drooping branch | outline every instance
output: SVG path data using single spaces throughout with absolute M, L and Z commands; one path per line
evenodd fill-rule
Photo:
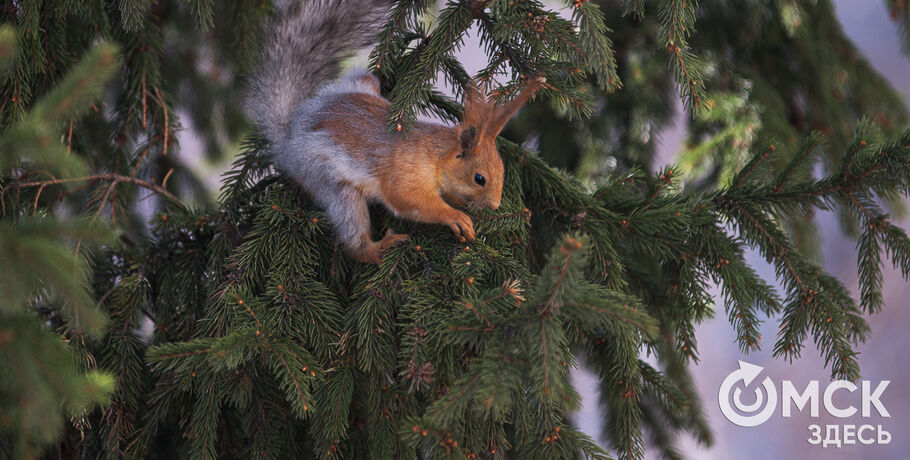
M 39 187 L 40 191 L 49 186 L 70 183 L 92 181 L 112 181 L 111 187 L 113 187 L 120 183 L 127 183 L 139 186 L 153 192 L 182 207 L 185 207 L 181 200 L 161 186 L 152 182 L 134 177 L 111 173 L 103 173 L 74 178 L 53 179 L 41 181 L 21 182 L 14 182 L 5 187 L 0 195 L 5 195 L 7 190 L 34 187 Z

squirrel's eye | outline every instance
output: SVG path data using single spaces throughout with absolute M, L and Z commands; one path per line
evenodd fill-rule
M 481 174 L 477 173 L 476 175 L 475 173 L 474 179 L 477 184 L 481 186 L 485 186 L 486 181 L 485 177 Z

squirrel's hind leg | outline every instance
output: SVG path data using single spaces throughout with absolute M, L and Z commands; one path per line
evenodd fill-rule
M 376 243 L 379 248 L 380 254 L 393 247 L 405 241 L 409 238 L 409 234 L 396 233 L 391 229 L 387 229 L 386 233 L 381 240 Z
M 378 264 L 381 262 L 383 252 L 408 238 L 409 235 L 394 233 L 390 228 L 381 240 L 373 241 L 371 235 L 367 200 L 358 190 L 347 187 L 343 187 L 337 194 L 325 194 L 321 196 L 332 196 L 331 200 L 324 204 L 325 210 L 335 229 L 339 240 L 348 254 L 358 262 Z

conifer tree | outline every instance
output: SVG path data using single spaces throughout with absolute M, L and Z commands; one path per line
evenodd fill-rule
M 27 458 L 38 456 L 45 444 L 60 438 L 63 430 L 63 416 L 70 417 L 73 423 L 81 423 L 98 403 L 106 403 L 114 387 L 114 376 L 78 360 L 73 350 L 48 325 L 58 329 L 67 340 L 89 342 L 101 336 L 106 319 L 86 289 L 86 253 L 92 243 L 106 243 L 111 239 L 107 227 L 89 220 L 63 217 L 39 208 L 36 194 L 35 202 L 23 203 L 20 196 L 3 200 L 3 205 L 15 208 L 15 213 L 4 210 L 4 217 L 0 223 L 0 287 L 3 297 L 0 309 L 0 422 L 4 435 L 0 444 L 4 457 Z M 97 45 L 70 70 L 53 90 L 39 99 L 14 123 L 6 127 L 0 135 L 0 170 L 4 175 L 38 169 L 54 176 L 53 185 L 68 186 L 89 168 L 81 159 L 70 155 L 58 138 L 67 119 L 78 116 L 97 98 L 116 66 L 117 50 L 112 44 Z M 14 29 L 4 25 L 0 30 L 0 78 L 9 81 L 17 48 Z M 73 252 L 71 241 L 82 243 L 82 254 Z
M 626 1 L 623 12 L 606 2 L 566 0 L 567 16 L 536 0 L 448 1 L 437 14 L 426 0 L 396 0 L 369 60 L 391 102 L 388 127 L 405 129 L 421 112 L 454 122 L 461 116 L 459 104 L 433 87 L 440 75 L 459 89 L 474 79 L 492 83 L 506 99 L 531 75 L 545 75 L 549 84 L 529 110 L 545 122 L 519 122 L 511 136 L 539 134 L 541 155 L 505 137 L 497 141 L 507 170 L 500 209 L 473 213 L 479 239 L 460 244 L 442 227 L 397 220 L 378 206 L 371 211 L 375 229 L 393 227 L 413 236 L 376 266 L 355 263 L 338 249 L 327 218 L 291 180 L 272 169 L 264 141 L 253 131 L 244 141 L 215 201 L 206 198 L 193 174 L 181 162 L 175 133 L 182 117 L 203 133 L 207 153 L 217 155 L 247 127 L 234 103 L 271 2 L 101 0 L 90 2 L 14 2 L 3 9 L 0 54 L 4 66 L 0 144 L 0 290 L 0 408 L 0 454 L 28 458 L 642 458 L 647 444 L 674 459 L 677 432 L 710 445 L 711 437 L 687 366 L 699 357 L 695 326 L 716 313 L 727 315 L 744 352 L 763 344 L 758 325 L 767 318 L 779 322 L 779 337 L 764 342 L 783 360 L 816 346 L 836 378 L 857 379 L 861 368 L 853 347 L 869 335 L 864 316 L 881 310 L 883 256 L 910 276 L 910 239 L 888 220 L 887 206 L 910 194 L 910 139 L 903 107 L 888 101 L 888 86 L 841 85 L 842 96 L 858 100 L 847 109 L 825 105 L 830 92 L 810 99 L 763 81 L 768 92 L 742 98 L 742 85 L 769 75 L 743 75 L 749 62 L 726 62 L 711 49 L 754 46 L 696 32 L 699 23 L 733 7 L 684 0 Z M 785 223 L 815 210 L 838 210 L 857 230 L 860 297 L 854 300 L 842 283 L 822 269 Z M 645 173 L 653 145 L 640 145 L 639 119 L 666 122 L 667 93 L 629 90 L 674 84 L 694 116 L 689 163 L 712 163 L 693 173 L 703 186 L 680 187 L 684 172 L 675 166 Z M 799 43 L 824 47 L 834 21 L 828 1 L 774 3 L 775 19 L 764 19 L 778 43 L 745 54 L 759 60 Z M 568 376 L 581 363 L 598 375 L 607 449 L 577 429 L 569 418 L 581 401 Z M 559 163 L 550 137 L 559 126 L 573 131 L 591 159 L 624 150 L 619 167 L 589 175 L 575 163 Z M 453 55 L 472 26 L 479 32 L 489 64 L 472 76 Z M 784 94 L 822 113 L 799 126 L 781 123 L 774 104 Z M 746 249 L 757 250 L 776 270 L 776 280 L 763 280 L 744 259 Z M 855 61 L 848 78 L 877 77 L 869 67 Z M 620 146 L 607 148 L 594 130 L 607 126 Z M 723 294 L 716 308 L 707 290 L 715 283 Z M 149 196 L 154 210 L 149 220 L 140 205 Z M 806 78 L 831 78 L 823 65 Z M 815 159 L 825 159 L 820 178 L 811 170 Z M 811 132 L 839 120 L 838 131 Z M 768 6 L 740 1 L 758 11 Z

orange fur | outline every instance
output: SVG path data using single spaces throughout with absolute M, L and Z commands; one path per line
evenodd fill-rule
M 505 124 L 545 81 L 536 77 L 512 102 L 498 106 L 476 87 L 467 88 L 464 99 L 465 112 L 462 124 L 454 127 L 418 122 L 407 132 L 388 134 L 385 122 L 389 103 L 378 94 L 378 82 L 374 77 L 368 76 L 378 95 L 361 93 L 347 93 L 339 95 L 333 109 L 316 125 L 315 130 L 323 130 L 357 162 L 368 166 L 373 182 L 350 184 L 368 200 L 381 202 L 399 217 L 415 221 L 447 225 L 461 241 L 472 241 L 475 236 L 472 219 L 460 209 L 473 207 L 495 209 L 500 205 L 504 171 L 502 161 L 495 145 L 495 139 Z M 366 235 L 358 248 L 347 248 L 353 257 L 361 261 L 377 263 L 383 251 L 408 237 L 389 230 L 381 241 L 375 242 Z

